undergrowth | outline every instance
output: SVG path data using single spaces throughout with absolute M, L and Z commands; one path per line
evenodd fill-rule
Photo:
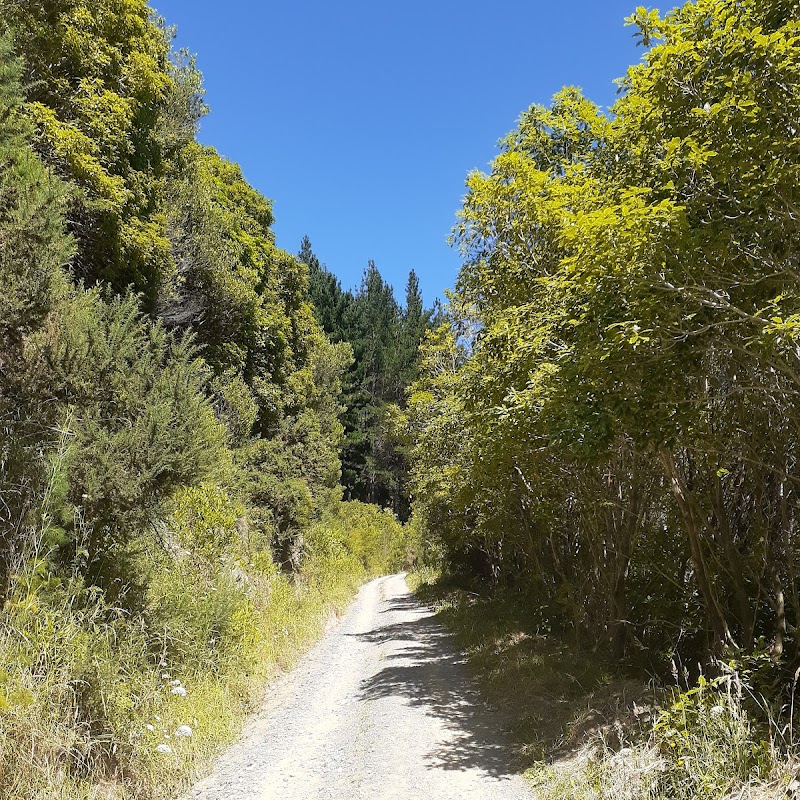
M 455 633 L 489 702 L 503 712 L 520 771 L 524 770 L 537 800 L 708 800 L 791 797 L 798 787 L 791 781 L 798 764 L 780 726 L 758 711 L 762 704 L 741 672 L 729 669 L 713 680 L 703 678 L 689 691 L 657 686 L 592 653 L 580 653 L 537 624 L 536 608 L 521 596 L 507 593 L 477 594 L 456 587 L 428 568 L 410 577 L 408 582 L 422 600 L 435 606 L 438 618 Z
M 332 616 L 344 608 L 362 582 L 388 565 L 402 531 L 392 516 L 358 504 L 337 504 L 307 533 L 301 569 L 293 574 L 278 571 L 268 551 L 247 552 L 246 542 L 236 541 L 231 505 L 225 500 L 209 513 L 209 490 L 192 498 L 185 494 L 175 506 L 164 542 L 140 542 L 135 548 L 142 585 L 144 613 L 131 613 L 123 596 L 117 606 L 110 605 L 102 592 L 77 579 L 55 578 L 45 558 L 30 559 L 16 575 L 0 618 L 0 798 L 35 800 L 93 798 L 107 800 L 173 798 L 203 771 L 217 752 L 235 738 L 247 713 L 256 706 L 269 679 L 291 666 L 324 629 Z M 231 535 L 214 541 L 211 530 L 202 533 L 203 517 L 230 525 Z

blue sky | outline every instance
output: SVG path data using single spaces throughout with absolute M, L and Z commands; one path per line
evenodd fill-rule
M 637 0 L 575 0 L 568 2 L 506 0 L 505 4 L 464 0 L 407 0 L 403 3 L 359 0 L 268 2 L 257 0 L 151 0 L 151 5 L 178 30 L 177 44 L 197 54 L 212 112 L 203 122 L 200 139 L 241 165 L 247 180 L 274 202 L 277 245 L 294 253 L 307 233 L 317 254 L 348 288 L 357 285 L 368 259 L 373 259 L 401 299 L 409 269 L 417 270 L 427 304 L 453 284 L 459 267 L 458 254 L 445 243 L 462 200 L 466 175 L 474 169 L 486 170 L 497 151 L 497 140 L 513 128 L 520 112 L 533 103 L 546 104 L 563 85 L 577 85 L 598 104 L 609 107 L 615 96 L 614 80 L 642 55 L 622 19 L 633 11 Z

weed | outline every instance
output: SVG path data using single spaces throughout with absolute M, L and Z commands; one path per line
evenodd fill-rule
M 279 672 L 290 668 L 324 629 L 331 616 L 343 610 L 360 584 L 375 571 L 385 567 L 378 554 L 391 552 L 393 536 L 403 535 L 394 518 L 362 508 L 339 507 L 317 523 L 308 535 L 300 573 L 288 574 L 278 571 L 268 553 L 254 553 L 248 561 L 232 536 L 235 506 L 216 490 L 185 493 L 175 505 L 179 518 L 168 520 L 177 540 L 160 547 L 136 542 L 137 571 L 146 577 L 142 613 L 110 605 L 102 592 L 82 582 L 55 577 L 45 560 L 28 560 L 13 578 L 8 600 L 0 613 L 0 798 L 130 800 L 156 800 L 175 796 L 206 769 L 212 757 L 235 738 L 246 715 L 257 705 L 267 682 Z

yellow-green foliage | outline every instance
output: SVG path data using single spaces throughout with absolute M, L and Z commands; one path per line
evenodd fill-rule
M 445 549 L 447 567 L 469 575 L 536 587 L 550 626 L 572 631 L 575 648 L 589 646 L 663 667 L 666 652 L 691 665 L 730 646 L 748 654 L 760 637 L 774 641 L 771 679 L 788 709 L 796 657 L 787 635 L 800 624 L 800 603 L 783 601 L 797 581 L 800 553 L 794 533 L 800 509 L 793 496 L 800 412 L 798 403 L 800 292 L 796 268 L 800 174 L 796 110 L 800 101 L 800 7 L 798 0 L 694 0 L 664 14 L 640 7 L 630 19 L 649 50 L 620 83 L 620 98 L 608 115 L 571 87 L 558 92 L 549 108 L 535 105 L 523 113 L 487 174 L 473 173 L 454 237 L 465 257 L 444 323 L 423 345 L 420 377 L 411 390 L 408 412 L 415 512 L 423 512 Z
M 306 534 L 299 573 L 279 572 L 267 550 L 252 547 L 257 540 L 247 530 L 243 507 L 218 486 L 207 484 L 175 492 L 157 536 L 142 537 L 134 548 L 139 554 L 136 568 L 144 581 L 141 617 L 111 606 L 102 593 L 79 578 L 59 579 L 46 560 L 32 561 L 16 574 L 0 617 L 0 798 L 80 798 L 102 783 L 111 798 L 172 798 L 238 730 L 244 716 L 256 703 L 265 682 L 279 669 L 286 669 L 321 632 L 331 615 L 343 609 L 365 578 L 387 569 L 404 551 L 404 531 L 391 513 L 359 503 L 333 504 Z M 191 738 L 174 735 L 182 725 L 191 727 Z M 167 745 L 171 752 L 157 753 L 158 745 Z
M 334 542 L 348 554 L 357 558 L 366 574 L 375 575 L 400 569 L 404 564 L 408 545 L 406 531 L 391 511 L 357 501 L 334 504 L 322 517 L 318 524 L 313 527 L 310 536 L 310 550 L 330 547 L 330 541 Z
M 661 712 L 654 726 L 653 738 L 664 761 L 664 766 L 657 776 L 654 786 L 661 796 L 673 798 L 717 798 L 736 792 L 748 782 L 761 782 L 773 776 L 777 765 L 776 752 L 769 740 L 772 736 L 753 721 L 745 710 L 744 701 L 751 692 L 737 673 L 709 682 L 701 676 L 695 688 L 675 694 L 670 705 Z
M 567 797 L 577 800 L 714 800 L 731 797 L 748 798 L 778 797 L 785 793 L 792 771 L 789 764 L 781 761 L 775 749 L 749 717 L 743 705 L 741 681 L 735 676 L 713 686 L 702 680 L 697 688 L 675 695 L 671 704 L 659 713 L 647 740 L 620 748 L 609 748 L 600 738 L 571 757 L 538 764 L 526 773 L 536 797 L 545 800 Z
M 238 534 L 236 528 L 237 519 L 241 518 L 245 512 L 241 504 L 232 502 L 227 493 L 219 487 L 212 484 L 205 484 L 195 487 L 185 487 L 176 492 L 173 501 L 174 507 L 168 523 L 179 543 L 185 547 L 197 549 L 210 559 L 223 553 L 226 548 L 231 549 L 236 547 Z
M 149 622 L 165 624 L 161 630 L 130 623 L 122 614 L 104 606 L 98 595 L 77 599 L 74 586 L 60 588 L 44 597 L 40 591 L 23 592 L 3 610 L 0 640 L 0 798 L 86 797 L 89 787 L 107 781 L 119 797 L 171 797 L 220 746 L 234 737 L 245 713 L 257 700 L 262 681 L 279 668 L 287 668 L 321 630 L 332 606 L 316 580 L 293 580 L 276 572 L 243 586 L 221 573 L 198 586 L 198 571 L 186 568 L 160 572 L 153 583 L 150 597 L 163 605 L 164 613 Z M 176 738 L 174 732 L 183 724 L 192 728 L 192 738 Z M 156 753 L 158 744 L 168 744 L 173 753 Z M 331 575 L 326 587 L 337 585 Z M 340 601 L 350 595 L 340 590 Z
M 158 124 L 176 90 L 168 64 L 169 42 L 165 29 L 155 22 L 145 0 L 83 0 L 51 6 L 14 0 L 6 0 L 0 9 L 0 21 L 14 28 L 18 51 L 25 56 L 29 101 L 28 111 L 40 134 L 40 150 L 58 174 L 77 185 L 76 208 L 70 216 L 81 219 L 76 270 L 91 281 L 102 277 L 121 289 L 132 284 L 152 300 L 158 284 L 170 267 L 170 249 L 162 213 L 156 208 L 161 193 L 165 153 L 158 135 Z

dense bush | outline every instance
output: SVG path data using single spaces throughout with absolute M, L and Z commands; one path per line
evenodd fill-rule
M 307 266 L 274 246 L 270 203 L 246 183 L 239 168 L 193 140 L 203 110 L 202 83 L 192 60 L 172 52 L 166 30 L 143 1 L 35 4 L 12 0 L 0 6 L 0 798 L 77 798 L 104 792 L 110 797 L 172 797 L 223 742 L 229 741 L 269 675 L 289 666 L 365 579 L 388 566 L 402 531 L 392 515 L 340 504 L 341 376 L 351 357 L 348 346 L 331 344 L 315 320 L 309 297 Z
M 407 421 L 414 448 L 412 486 L 417 512 L 453 570 L 488 582 L 526 585 L 535 591 L 553 626 L 577 646 L 631 658 L 666 676 L 672 658 L 696 675 L 698 662 L 751 653 L 760 641 L 769 642 L 774 681 L 788 698 L 800 654 L 798 586 L 798 327 L 800 289 L 796 247 L 800 155 L 796 133 L 800 75 L 797 2 L 698 0 L 661 16 L 640 8 L 631 19 L 649 50 L 621 82 L 621 95 L 610 116 L 569 87 L 556 96 L 550 108 L 531 106 L 506 140 L 489 174 L 472 173 L 455 238 L 465 256 L 447 322 L 427 342 Z
M 160 541 L 154 537 L 137 542 L 135 570 L 147 584 L 138 615 L 108 601 L 108 593 L 87 584 L 82 577 L 61 578 L 48 560 L 31 561 L 11 579 L 7 600 L 0 616 L 0 797 L 80 797 L 97 781 L 107 781 L 121 797 L 171 797 L 212 753 L 235 734 L 244 713 L 254 707 L 267 677 L 292 665 L 301 652 L 322 630 L 330 615 L 344 607 L 363 580 L 386 570 L 402 531 L 392 514 L 359 504 L 342 504 L 330 510 L 308 531 L 301 566 L 292 576 L 276 568 L 269 550 L 250 552 L 236 530 L 242 507 L 212 485 L 177 492 Z M 174 735 L 182 724 L 192 728 L 191 742 Z M 161 743 L 170 746 L 168 757 L 154 751 Z

